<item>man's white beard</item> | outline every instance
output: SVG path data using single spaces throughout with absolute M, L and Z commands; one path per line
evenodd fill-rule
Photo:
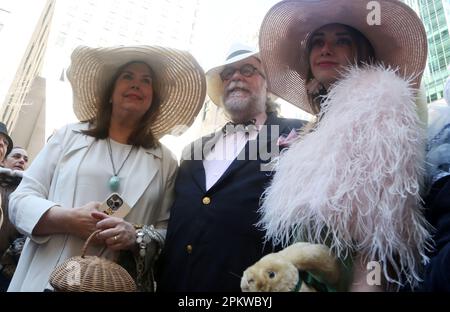
M 235 122 L 243 122 L 251 119 L 258 114 L 264 111 L 265 105 L 265 98 L 253 95 L 245 98 L 237 98 L 228 96 L 224 101 L 224 106 L 226 111 Z

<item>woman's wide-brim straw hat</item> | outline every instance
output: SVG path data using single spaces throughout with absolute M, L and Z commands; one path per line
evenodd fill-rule
M 399 69 L 398 73 L 406 78 L 413 78 L 414 87 L 418 88 L 426 65 L 427 55 L 427 38 L 423 24 L 415 12 L 408 5 L 396 0 L 380 0 L 376 1 L 360 0 L 286 0 L 276 4 L 268 11 L 261 25 L 259 41 L 261 59 L 267 75 L 269 89 L 276 95 L 308 112 L 313 113 L 308 103 L 305 85 L 309 68 L 309 59 L 307 53 L 307 43 L 310 36 L 317 29 L 325 25 L 335 23 L 348 25 L 360 31 L 372 44 L 377 60 L 388 66 Z
M 155 46 L 121 46 L 105 48 L 95 48 L 80 46 L 73 51 L 71 58 L 71 64 L 67 71 L 67 76 L 72 85 L 73 93 L 73 107 L 76 117 L 81 121 L 93 120 L 96 116 L 97 108 L 101 102 L 110 100 L 105 98 L 107 88 L 111 85 L 114 74 L 123 65 L 132 61 L 142 61 L 149 65 L 154 73 L 153 86 L 161 101 L 160 112 L 152 127 L 153 134 L 159 138 L 168 133 L 181 134 L 183 130 L 192 124 L 203 104 L 206 92 L 206 84 L 204 72 L 193 56 L 188 52 L 170 48 Z

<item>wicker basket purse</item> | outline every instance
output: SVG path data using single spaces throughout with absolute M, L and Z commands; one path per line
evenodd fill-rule
M 56 291 L 69 292 L 131 292 L 136 291 L 136 285 L 133 279 L 125 269 L 115 262 L 108 260 L 99 256 L 85 256 L 87 248 L 91 240 L 101 230 L 97 230 L 91 234 L 84 244 L 81 256 L 71 257 L 56 267 L 50 276 L 50 284 Z

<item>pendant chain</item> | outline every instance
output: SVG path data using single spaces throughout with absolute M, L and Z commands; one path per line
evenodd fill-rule
M 113 159 L 112 150 L 109 136 L 107 139 L 107 142 L 109 153 L 110 158 L 112 166 L 114 176 L 118 176 L 118 175 L 129 157 L 130 156 L 132 151 L 134 147 L 135 146 L 132 146 L 125 159 L 120 167 L 116 173 L 116 171 Z

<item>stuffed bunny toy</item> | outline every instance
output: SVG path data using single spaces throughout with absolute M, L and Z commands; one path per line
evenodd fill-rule
M 327 246 L 319 244 L 313 244 L 300 242 L 289 246 L 279 252 L 266 255 L 253 265 L 246 269 L 241 280 L 241 288 L 243 292 L 283 292 L 296 291 L 305 292 L 318 291 L 314 287 L 306 284 L 301 278 L 300 272 L 307 272 L 313 275 L 317 280 L 333 287 L 338 287 L 341 272 L 340 265 L 338 261 Z

